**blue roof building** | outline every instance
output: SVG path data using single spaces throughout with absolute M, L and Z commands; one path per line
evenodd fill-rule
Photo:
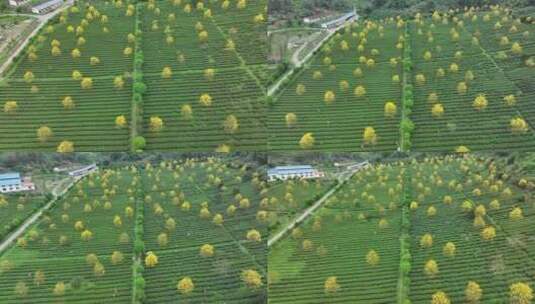
M 11 173 L 0 174 L 0 192 L 3 192 L 2 193 L 15 191 L 20 189 L 22 185 L 22 180 L 20 174 L 20 173 L 13 172 Z

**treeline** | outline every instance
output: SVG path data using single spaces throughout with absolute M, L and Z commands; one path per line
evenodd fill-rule
M 389 16 L 404 15 L 412 15 L 418 12 L 431 12 L 437 10 L 443 10 L 468 7 L 479 7 L 487 5 L 493 5 L 497 4 L 504 5 L 516 8 L 531 6 L 535 6 L 535 0 L 369 0 L 367 1 L 356 1 L 359 14 L 368 17 L 373 17 L 380 18 Z
M 268 10 L 270 16 L 293 16 L 301 18 L 303 17 L 312 15 L 319 11 L 327 10 L 344 12 L 353 8 L 354 4 L 354 0 L 301 0 L 297 1 L 293 0 L 269 0 Z

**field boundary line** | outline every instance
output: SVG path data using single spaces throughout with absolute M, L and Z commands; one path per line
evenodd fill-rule
M 225 233 L 229 235 L 232 240 L 232 242 L 236 244 L 239 248 L 239 250 L 249 257 L 253 263 L 254 264 L 255 264 L 257 268 L 259 268 L 263 275 L 263 276 L 267 278 L 267 273 L 263 266 L 259 263 L 258 262 L 253 254 L 251 254 L 247 248 L 243 246 L 241 242 L 235 238 L 233 234 L 230 233 L 227 229 L 223 223 L 222 228 L 224 229 Z M 268 248 L 266 246 L 266 254 Z
M 246 62 L 243 58 L 239 53 L 239 52 L 234 49 L 233 51 L 236 56 L 240 62 L 240 67 L 244 69 L 255 81 L 260 89 L 265 95 L 266 88 L 262 83 L 258 77 L 253 73 Z M 228 36 L 227 36 L 223 30 L 213 19 L 214 18 L 210 18 L 210 19 L 212 23 L 218 30 L 220 34 L 224 39 L 229 40 Z

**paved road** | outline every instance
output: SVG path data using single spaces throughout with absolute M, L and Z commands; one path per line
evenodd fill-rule
M 37 18 L 40 24 L 33 30 L 31 34 L 26 37 L 23 43 L 19 45 L 5 61 L 0 66 L 0 76 L 3 75 L 4 73 L 12 62 L 15 57 L 26 47 L 29 42 L 30 38 L 36 35 L 42 27 L 46 25 L 49 20 L 54 17 L 73 4 L 74 0 L 69 0 L 63 4 L 63 6 L 47 14 L 42 15 L 22 14 L 5 14 L 3 15 L 16 16 L 27 16 Z M 2 77 L 0 77 L 1 81 Z
M 353 170 L 345 171 L 341 173 L 337 176 L 338 184 L 331 189 L 310 207 L 303 212 L 303 213 L 293 220 L 283 229 L 276 234 L 268 240 L 268 248 L 270 247 L 278 241 L 290 231 L 303 222 L 319 208 L 323 205 L 326 200 L 339 188 L 343 185 L 343 183 L 352 177 L 354 173 L 358 171 L 368 165 L 368 162 L 364 162 L 361 167 L 359 167 Z
M 0 245 L 0 254 L 1 254 L 8 249 L 10 245 L 26 232 L 27 228 L 34 224 L 41 216 L 48 209 L 61 197 L 77 182 L 85 176 L 80 176 L 73 178 L 66 178 L 57 184 L 51 191 L 53 198 L 44 206 L 31 216 L 20 226 L 5 239 Z M 69 180 L 71 181 L 65 186 L 62 186 Z

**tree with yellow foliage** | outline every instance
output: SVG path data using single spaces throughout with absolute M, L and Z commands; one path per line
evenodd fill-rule
M 179 292 L 184 295 L 187 295 L 191 293 L 194 289 L 194 284 L 191 278 L 189 277 L 184 277 L 178 282 L 177 287 L 178 292 Z
M 490 226 L 488 226 L 481 231 L 481 235 L 483 239 L 488 241 L 493 240 L 496 236 L 496 231 L 494 227 Z
M 328 104 L 329 104 L 333 103 L 336 99 L 336 96 L 334 92 L 330 90 L 329 90 L 325 92 L 324 97 L 324 102 Z
M 466 287 L 465 292 L 465 299 L 470 303 L 479 303 L 480 300 L 482 296 L 482 290 L 480 286 L 477 282 L 473 281 L 469 281 Z
M 62 106 L 63 104 L 64 109 L 69 110 L 70 110 L 74 109 L 76 105 L 75 105 L 74 101 L 71 96 L 65 96 L 62 101 Z
M 155 267 L 158 263 L 158 258 L 154 252 L 152 251 L 148 251 L 145 258 L 145 263 L 146 267 L 151 268 Z
M 53 290 L 53 294 L 56 296 L 61 296 L 65 295 L 66 288 L 66 284 L 65 286 L 64 282 L 61 281 L 56 283 Z
M 485 95 L 484 94 L 480 94 L 475 98 L 473 102 L 473 106 L 476 110 L 481 111 L 487 108 L 488 104 L 488 101 Z
M 358 85 L 354 90 L 354 95 L 358 98 L 364 97 L 366 94 L 366 90 L 364 86 L 360 85 Z
M 531 287 L 526 283 L 521 282 L 517 282 L 510 285 L 509 296 L 510 300 L 510 304 L 530 304 L 534 298 L 533 291 Z
M 256 242 L 260 242 L 261 240 L 261 235 L 256 229 L 252 229 L 248 231 L 246 235 L 247 240 Z
M 448 242 L 444 245 L 443 250 L 443 252 L 444 256 L 449 257 L 454 257 L 456 253 L 456 247 L 454 243 L 452 242 Z
M 293 127 L 297 122 L 297 116 L 293 113 L 287 113 L 285 117 L 286 124 L 288 128 Z
M 89 77 L 83 77 L 81 81 L 81 88 L 84 89 L 91 89 L 93 86 L 93 79 Z
M 520 117 L 516 117 L 511 119 L 510 124 L 511 132 L 514 134 L 523 134 L 528 132 L 529 128 L 528 124 L 527 123 L 524 119 Z
M 74 143 L 70 141 L 62 141 L 57 147 L 56 151 L 59 153 L 70 153 L 74 152 Z
M 37 137 L 40 142 L 43 143 L 49 140 L 53 135 L 52 129 L 47 126 L 42 126 L 38 129 L 37 130 Z
M 157 116 L 151 116 L 149 120 L 149 129 L 154 132 L 159 132 L 163 129 L 164 125 L 163 119 Z
M 306 91 L 306 86 L 302 84 L 298 84 L 296 87 L 296 94 L 300 96 L 304 94 Z
M 4 105 L 4 112 L 9 114 L 14 113 L 15 113 L 18 108 L 18 103 L 15 101 L 6 101 Z
M 214 254 L 214 246 L 213 246 L 209 244 L 205 244 L 200 247 L 200 254 L 201 256 L 206 258 L 208 257 L 212 257 Z
M 521 208 L 517 207 L 514 207 L 509 214 L 510 219 L 514 221 L 520 220 L 523 219 L 523 212 Z
M 375 266 L 379 263 L 380 259 L 380 257 L 378 253 L 374 250 L 370 250 L 367 254 L 366 256 L 366 260 L 367 264 L 371 266 Z
M 93 233 L 89 230 L 88 229 L 84 230 L 81 234 L 81 239 L 84 241 L 88 241 L 92 239 L 93 237 Z
M 337 282 L 337 277 L 335 276 L 331 276 L 326 279 L 324 285 L 324 292 L 327 294 L 334 294 L 339 291 L 341 287 Z
M 124 260 L 124 255 L 119 251 L 115 251 L 112 253 L 111 260 L 112 264 L 115 265 L 121 264 Z
M 435 277 L 439 272 L 438 265 L 436 261 L 432 259 L 431 259 L 427 261 L 424 268 L 424 272 L 427 276 L 431 277 Z
M 206 94 L 202 94 L 199 98 L 199 102 L 202 106 L 206 106 L 207 107 L 212 105 L 212 97 L 210 95 L 205 93 Z
M 223 123 L 223 126 L 226 133 L 230 134 L 234 134 L 239 128 L 239 123 L 237 118 L 233 115 L 228 115 Z
M 420 246 L 423 248 L 428 248 L 432 247 L 433 243 L 433 238 L 431 234 L 427 233 L 420 238 Z
M 377 142 L 377 135 L 374 128 L 370 126 L 366 127 L 365 128 L 363 134 L 363 144 L 366 145 L 375 145 Z
M 250 269 L 246 269 L 241 272 L 241 278 L 248 288 L 255 290 L 259 288 L 263 285 L 262 278 L 262 277 L 257 271 Z
M 115 124 L 117 128 L 122 128 L 126 127 L 127 123 L 126 117 L 124 115 L 120 115 L 115 118 Z
M 385 103 L 384 110 L 385 117 L 390 118 L 394 118 L 397 113 L 397 107 L 394 101 L 389 101 Z
M 172 77 L 173 73 L 170 67 L 169 66 L 165 66 L 167 67 L 164 67 L 161 73 L 161 77 L 165 79 L 168 79 Z
M 303 149 L 310 149 L 314 146 L 315 140 L 315 139 L 312 132 L 311 134 L 309 131 L 309 133 L 305 133 L 302 137 L 299 142 L 300 147 Z
M 441 291 L 437 291 L 439 292 L 435 292 L 432 296 L 431 304 L 451 304 L 451 302 L 446 293 L 445 293 Z

